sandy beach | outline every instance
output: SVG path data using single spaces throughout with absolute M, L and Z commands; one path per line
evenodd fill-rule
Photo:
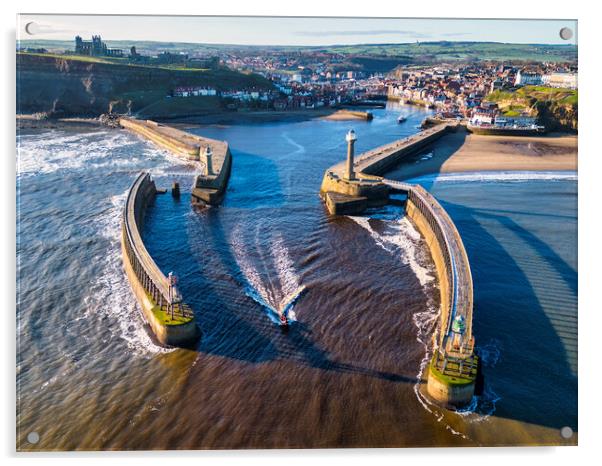
M 396 177 L 406 179 L 428 174 L 439 173 L 485 171 L 577 171 L 577 135 L 554 134 L 536 137 L 500 136 L 477 135 L 460 131 L 445 136 L 428 148 L 409 158 L 394 171 Z
M 336 121 L 362 120 L 368 120 L 367 116 L 368 112 L 359 110 L 354 110 L 342 109 L 321 118 L 325 120 Z

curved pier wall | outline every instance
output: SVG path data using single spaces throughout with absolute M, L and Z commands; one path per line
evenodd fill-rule
M 148 173 L 141 173 L 136 179 L 127 197 L 123 215 L 121 240 L 124 268 L 132 289 L 146 319 L 159 342 L 166 345 L 177 346 L 185 345 L 196 339 L 198 335 L 198 330 L 192 313 L 186 305 L 181 303 L 174 305 L 174 313 L 180 317 L 180 323 L 165 324 L 157 315 L 157 309 L 167 310 L 168 306 L 169 286 L 168 280 L 155 263 L 144 245 L 140 232 L 142 227 L 147 206 L 157 193 L 155 185 Z
M 443 218 L 447 214 L 432 195 L 417 184 L 408 190 L 408 199 L 406 205 L 406 213 L 420 231 L 428 246 L 438 274 L 440 293 L 440 326 L 438 338 L 436 333 L 433 337 L 434 353 L 434 361 L 430 364 L 427 378 L 426 391 L 429 396 L 443 406 L 456 407 L 468 404 L 471 400 L 475 390 L 476 378 L 469 377 L 464 370 L 460 369 L 459 376 L 446 370 L 454 364 L 474 364 L 472 329 L 472 281 L 470 270 L 465 270 L 458 274 L 453 268 L 468 268 L 468 258 L 458 233 L 450 218 Z M 451 321 L 454 311 L 453 306 L 466 308 L 465 312 L 460 313 L 466 317 L 466 327 L 465 334 L 470 341 L 464 354 L 451 354 L 449 337 L 451 330 Z M 465 293 L 455 294 L 458 287 L 464 287 Z M 452 257 L 452 246 L 457 253 L 455 261 Z M 463 282 L 459 283 L 458 276 L 463 277 Z M 442 223 L 447 223 L 447 229 Z M 462 297 L 459 302 L 458 294 Z
M 435 265 L 439 282 L 440 294 L 441 325 L 440 334 L 445 334 L 447 330 L 454 284 L 451 269 L 451 261 L 450 252 L 446 242 L 443 230 L 423 193 L 419 192 L 418 187 L 413 187 L 409 190 L 406 206 L 406 214 L 414 223 L 419 230 L 428 246 Z M 440 345 L 440 341 L 434 341 L 435 345 Z

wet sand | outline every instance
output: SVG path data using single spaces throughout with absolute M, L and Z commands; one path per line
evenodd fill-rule
M 362 120 L 366 121 L 366 113 L 368 112 L 359 110 L 348 110 L 342 109 L 344 110 L 339 110 L 329 115 L 323 117 L 321 118 L 325 120 L 336 121 Z
M 165 119 L 166 123 L 177 127 L 178 125 L 190 127 L 192 125 L 222 125 L 226 126 L 240 124 L 282 122 L 290 123 L 295 122 L 305 121 L 317 118 L 325 117 L 335 112 L 335 109 L 329 108 L 323 108 L 319 109 L 311 109 L 280 111 L 274 110 L 244 111 L 233 111 L 219 112 L 202 115 Z M 162 121 L 161 117 L 156 120 Z
M 538 137 L 500 136 L 477 135 L 459 131 L 445 136 L 428 148 L 409 158 L 395 170 L 395 175 L 402 178 L 410 178 L 435 173 L 486 171 L 577 171 L 577 135 L 554 134 Z

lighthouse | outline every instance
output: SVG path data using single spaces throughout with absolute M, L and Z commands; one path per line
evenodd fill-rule
M 346 170 L 344 175 L 345 179 L 350 180 L 355 180 L 354 165 L 354 144 L 357 138 L 353 129 L 346 134 L 346 140 L 348 144 L 347 157 L 347 163 Z
M 212 152 L 211 147 L 208 146 L 205 151 L 206 164 L 205 169 L 205 175 L 210 176 L 214 174 L 213 172 L 212 163 Z

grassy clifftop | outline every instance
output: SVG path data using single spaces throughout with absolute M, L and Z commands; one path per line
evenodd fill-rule
M 552 88 L 541 86 L 526 86 L 513 91 L 495 91 L 489 94 L 486 99 L 492 102 L 496 102 L 504 115 L 510 117 L 525 114 L 535 117 L 550 130 L 571 131 L 576 131 L 578 123 L 578 90 Z
M 196 69 L 150 66 L 131 64 L 125 60 L 43 54 L 17 53 L 17 113 L 49 112 L 62 116 L 94 116 L 111 111 L 122 112 L 130 111 L 142 117 L 169 117 L 205 113 L 219 110 L 219 98 L 209 98 L 178 99 L 181 105 L 166 97 L 169 91 L 178 86 L 208 86 L 219 90 L 234 89 L 269 89 L 273 84 L 259 75 L 239 73 L 228 69 Z

